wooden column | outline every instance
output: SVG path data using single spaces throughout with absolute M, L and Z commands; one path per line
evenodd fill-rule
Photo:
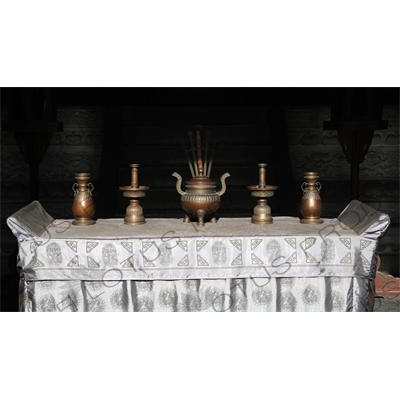
M 45 155 L 50 144 L 51 136 L 56 132 L 61 132 L 63 129 L 63 124 L 56 121 L 56 113 L 57 111 L 54 99 L 53 89 L 49 88 L 12 88 L 10 89 L 9 121 L 2 124 L 2 129 L 10 132 L 14 132 L 18 146 L 22 154 L 30 169 L 30 201 L 39 200 L 39 174 L 38 169 Z
M 351 166 L 351 191 L 350 196 L 351 200 L 359 198 L 359 165 L 363 162 L 364 158 L 367 153 L 372 142 L 373 135 L 375 130 L 382 130 L 388 128 L 388 122 L 381 120 L 382 114 L 382 97 L 380 88 L 334 88 L 333 92 L 331 108 L 331 121 L 323 121 L 323 130 L 337 130 L 340 144 L 347 161 Z

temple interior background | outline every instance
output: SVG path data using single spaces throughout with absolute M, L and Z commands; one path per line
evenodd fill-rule
M 203 139 L 208 137 L 213 159 L 211 178 L 219 185 L 219 176 L 228 171 L 231 176 L 226 180 L 227 190 L 222 197 L 218 217 L 251 217 L 255 203 L 246 186 L 258 184 L 258 163 L 267 163 L 267 183 L 279 187 L 269 202 L 273 216 L 284 215 L 302 217 L 299 210 L 304 172 L 317 170 L 322 188 L 323 218 L 335 218 L 354 197 L 391 217 L 391 224 L 385 237 L 380 240 L 378 252 L 382 260 L 380 270 L 399 278 L 399 88 L 172 88 L 1 88 L 1 311 L 17 311 L 18 274 L 16 268 L 17 241 L 6 224 L 6 218 L 33 200 L 38 200 L 53 218 L 73 218 L 72 209 L 74 176 L 76 172 L 90 172 L 96 209 L 95 218 L 123 218 L 128 202 L 118 187 L 130 184 L 130 164 L 139 163 L 139 184 L 151 187 L 141 202 L 146 218 L 158 217 L 181 218 L 183 214 L 173 172 L 178 172 L 186 182 L 191 177 L 183 143 L 189 146 L 188 133 L 200 125 Z

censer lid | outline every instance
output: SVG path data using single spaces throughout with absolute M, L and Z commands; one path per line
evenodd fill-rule
M 190 179 L 186 184 L 195 185 L 211 185 L 215 186 L 215 182 L 213 182 L 209 177 L 202 175 L 204 176 L 195 176 Z

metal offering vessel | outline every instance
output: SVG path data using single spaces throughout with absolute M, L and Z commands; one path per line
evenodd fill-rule
M 76 173 L 75 178 L 77 182 L 72 186 L 74 193 L 74 200 L 72 206 L 72 210 L 75 220 L 71 223 L 74 225 L 81 226 L 85 226 L 95 224 L 95 222 L 92 218 L 94 214 L 95 210 L 95 205 L 92 197 L 92 193 L 94 186 L 89 181 L 90 177 L 90 173 Z
M 191 216 L 197 216 L 197 225 L 204 226 L 204 219 L 207 214 L 211 216 L 210 222 L 217 223 L 215 212 L 220 208 L 220 197 L 225 193 L 226 189 L 225 179 L 231 175 L 225 172 L 220 178 L 221 184 L 221 190 L 215 191 L 216 185 L 210 178 L 212 163 L 212 154 L 208 161 L 208 142 L 209 134 L 207 135 L 206 140 L 204 163 L 203 162 L 201 142 L 200 127 L 197 127 L 196 134 L 196 147 L 193 141 L 193 132 L 187 133 L 190 139 L 192 152 L 193 161 L 191 161 L 189 153 L 184 144 L 185 151 L 187 155 L 189 167 L 192 175 L 190 181 L 185 183 L 186 192 L 181 189 L 182 179 L 181 175 L 175 172 L 171 175 L 177 178 L 176 189 L 181 196 L 181 204 L 184 211 L 185 211 L 184 222 L 190 222 Z
M 129 205 L 126 210 L 126 214 L 124 219 L 124 223 L 128 225 L 138 225 L 143 224 L 146 222 L 143 214 L 143 210 L 139 203 L 139 199 L 145 197 L 146 192 L 149 188 L 148 186 L 139 186 L 138 181 L 138 174 L 139 164 L 130 164 L 131 170 L 131 186 L 123 186 L 118 189 L 123 190 L 123 196 L 131 199 Z
M 301 185 L 303 192 L 303 196 L 301 200 L 300 206 L 300 210 L 304 218 L 301 219 L 300 222 L 306 224 L 320 224 L 324 222 L 320 218 L 322 211 L 322 201 L 319 193 L 322 186 L 318 181 L 319 176 L 317 172 L 305 172 L 304 175 L 305 182 Z
M 251 196 L 258 198 L 257 204 L 254 208 L 253 215 L 250 223 L 259 224 L 268 224 L 273 223 L 273 219 L 271 215 L 271 209 L 267 203 L 267 199 L 273 195 L 278 186 L 266 185 L 266 171 L 267 163 L 258 163 L 259 171 L 259 184 L 257 185 L 248 186 L 248 188 L 251 192 Z

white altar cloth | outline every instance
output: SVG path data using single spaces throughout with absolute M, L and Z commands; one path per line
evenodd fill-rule
M 372 283 L 376 272 L 376 251 L 379 238 L 385 233 L 390 222 L 389 217 L 359 202 L 352 202 L 337 219 L 325 219 L 321 225 L 302 224 L 295 217 L 275 217 L 273 224 L 263 225 L 250 224 L 250 218 L 221 218 L 216 224 L 208 223 L 203 227 L 177 219 L 147 219 L 146 224 L 135 226 L 125 225 L 122 219 L 97 220 L 96 224 L 84 227 L 72 225 L 72 220 L 53 220 L 42 208 L 37 201 L 8 218 L 7 222 L 19 241 L 19 265 L 21 276 L 21 310 L 84 311 L 263 311 L 303 311 L 370 310 L 373 293 Z

